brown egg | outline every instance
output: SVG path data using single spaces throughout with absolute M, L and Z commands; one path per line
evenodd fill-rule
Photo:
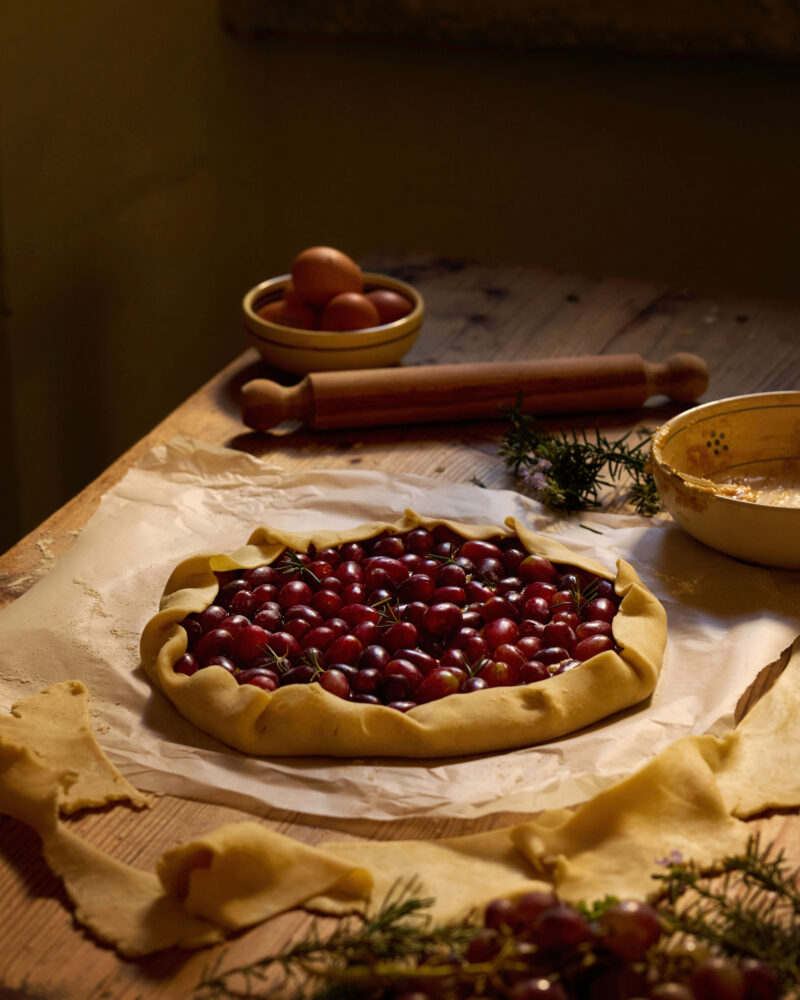
M 268 303 L 259 309 L 257 313 L 262 319 L 288 327 L 309 330 L 317 329 L 317 312 L 310 306 L 301 301 L 280 299 Z
M 295 303 L 299 303 L 305 305 L 309 305 L 296 290 L 294 287 L 293 281 L 290 279 L 284 287 L 283 294 L 282 296 L 285 301 Z
M 361 292 L 363 288 L 363 280 L 360 268 L 349 256 L 333 248 L 327 247 L 311 247 L 301 252 L 292 263 L 291 272 L 294 289 L 303 299 L 315 306 L 323 306 L 337 294 L 345 292 Z
M 377 289 L 366 293 L 366 297 L 376 306 L 381 324 L 387 324 L 402 318 L 410 313 L 412 309 L 412 304 L 405 296 L 389 289 Z
M 377 308 L 365 295 L 354 292 L 343 292 L 333 297 L 324 308 L 321 315 L 319 328 L 324 331 L 352 331 L 381 325 Z

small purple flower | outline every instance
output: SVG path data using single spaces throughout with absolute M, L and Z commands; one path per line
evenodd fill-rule
M 655 859 L 656 864 L 666 867 L 671 865 L 675 865 L 683 863 L 683 854 L 678 850 L 672 849 L 667 856 L 661 859 Z
M 528 487 L 535 492 L 541 492 L 546 488 L 547 482 L 545 474 L 540 471 L 535 471 L 530 476 L 528 480 Z
M 532 457 L 537 459 L 526 467 L 519 470 L 518 476 L 525 488 L 535 495 L 539 495 L 547 488 L 548 484 L 546 474 L 552 467 L 552 463 L 544 458 L 540 458 L 534 454 Z

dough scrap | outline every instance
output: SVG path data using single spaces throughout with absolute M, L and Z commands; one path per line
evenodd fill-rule
M 89 929 L 96 938 L 112 946 L 124 957 L 139 957 L 172 947 L 194 949 L 221 942 L 225 935 L 219 926 L 187 913 L 180 900 L 166 891 L 156 875 L 117 861 L 104 852 L 91 846 L 59 822 L 57 829 L 44 842 L 44 855 L 53 872 L 62 879 L 66 891 L 75 908 L 75 919 Z
M 567 901 L 590 901 L 611 894 L 623 898 L 642 898 L 654 891 L 653 875 L 658 871 L 658 861 L 676 851 L 703 864 L 742 851 L 751 833 L 746 824 L 729 815 L 715 778 L 740 736 L 731 734 L 723 739 L 707 736 L 689 736 L 677 741 L 632 775 L 599 794 L 567 815 L 563 809 L 519 826 L 511 833 L 512 839 L 543 877 L 550 877 L 557 892 Z
M 0 733 L 0 812 L 32 826 L 42 839 L 44 856 L 53 873 L 62 879 L 67 894 L 74 904 L 76 920 L 87 927 L 98 939 L 112 945 L 123 955 L 136 956 L 177 945 L 194 948 L 223 940 L 219 928 L 189 916 L 175 898 L 166 894 L 157 877 L 116 861 L 103 852 L 87 844 L 68 829 L 58 818 L 59 804 L 66 782 L 79 776 L 72 770 L 56 770 L 28 747 L 12 742 L 6 733 Z
M 321 848 L 334 856 L 351 863 L 358 861 L 370 871 L 374 880 L 372 906 L 379 904 L 412 876 L 418 885 L 414 893 L 434 899 L 429 912 L 436 921 L 460 920 L 498 896 L 516 897 L 533 890 L 552 888 L 551 882 L 536 875 L 534 869 L 512 842 L 510 827 L 482 833 L 433 841 L 401 841 L 324 843 Z M 330 912 L 324 899 L 308 903 L 308 908 Z
M 741 738 L 733 746 L 718 779 L 719 787 L 728 809 L 733 815 L 744 818 L 772 808 L 790 808 L 800 805 L 800 638 L 791 647 L 789 661 L 771 689 L 752 707 L 736 729 Z
M 666 614 L 629 564 L 619 561 L 615 585 L 622 602 L 614 622 L 614 635 L 622 652 L 603 652 L 574 669 L 537 684 L 482 690 L 480 698 L 452 697 L 416 706 L 406 714 L 381 706 L 367 706 L 332 696 L 315 683 L 280 687 L 273 693 L 243 683 L 221 668 L 209 667 L 188 676 L 174 672 L 174 663 L 186 651 L 187 635 L 178 623 L 189 613 L 201 611 L 211 603 L 218 589 L 214 571 L 249 568 L 274 560 L 286 545 L 304 551 L 312 541 L 319 548 L 373 537 L 382 531 L 404 532 L 419 526 L 447 525 L 465 538 L 489 538 L 504 530 L 516 534 L 527 551 L 540 553 L 552 561 L 583 568 L 610 579 L 608 568 L 574 553 L 554 539 L 533 533 L 515 518 L 509 518 L 504 529 L 423 518 L 410 510 L 395 524 L 377 523 L 339 532 L 314 532 L 310 536 L 258 528 L 244 547 L 230 556 L 194 556 L 173 570 L 158 612 L 146 625 L 141 640 L 141 661 L 152 682 L 170 699 L 181 714 L 210 735 L 243 752 L 258 755 L 385 756 L 411 758 L 436 758 L 497 751 L 540 743 L 580 729 L 646 699 L 655 687 L 666 643 Z
M 330 893 L 338 899 L 349 898 L 351 909 L 357 909 L 371 894 L 374 878 L 357 858 L 348 864 L 323 851 L 272 831 L 254 822 L 240 822 L 225 825 L 186 844 L 167 851 L 158 862 L 157 871 L 165 890 L 181 900 L 188 913 L 205 918 L 229 930 L 250 926 L 286 910 L 302 906 L 308 899 Z
M 84 808 L 101 806 L 110 802 L 126 800 L 138 808 L 148 806 L 150 800 L 126 780 L 110 762 L 95 739 L 90 722 L 88 708 L 88 690 L 80 681 L 71 680 L 52 685 L 35 695 L 24 698 L 13 705 L 10 716 L 0 716 L 0 740 L 11 741 L 28 748 L 37 759 L 61 775 L 60 812 L 68 814 Z M 63 762 L 68 762 L 68 770 L 63 770 Z

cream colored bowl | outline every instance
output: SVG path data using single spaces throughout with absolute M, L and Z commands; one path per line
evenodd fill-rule
M 269 364 L 288 372 L 303 375 L 310 372 L 392 366 L 397 363 L 410 349 L 418 337 L 424 314 L 424 302 L 419 292 L 406 283 L 384 275 L 364 273 L 365 290 L 386 289 L 398 292 L 410 300 L 413 308 L 408 315 L 392 323 L 356 331 L 341 332 L 309 331 L 285 326 L 263 319 L 256 311 L 270 301 L 280 298 L 290 276 L 284 275 L 265 281 L 251 289 L 244 297 L 242 305 L 243 318 L 249 342 Z
M 664 505 L 679 525 L 694 537 L 715 549 L 749 562 L 784 568 L 800 568 L 800 392 L 786 391 L 736 397 L 700 405 L 666 422 L 654 435 L 651 454 L 653 474 Z

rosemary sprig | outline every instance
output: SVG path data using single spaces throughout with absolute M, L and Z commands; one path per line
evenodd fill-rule
M 296 990 L 297 997 L 331 1000 L 341 997 L 367 997 L 376 984 L 387 984 L 422 970 L 423 958 L 429 962 L 422 971 L 438 978 L 448 970 L 435 964 L 434 956 L 454 951 L 461 954 L 478 929 L 467 921 L 433 926 L 428 911 L 435 900 L 416 896 L 420 886 L 414 879 L 394 886 L 379 909 L 371 916 L 345 918 L 327 937 L 320 936 L 318 924 L 313 924 L 305 938 L 282 951 L 220 974 L 213 973 L 202 980 L 195 994 L 196 1000 L 230 1000 L 277 995 L 274 990 Z M 282 976 L 276 984 L 273 971 L 277 968 Z M 263 985 L 270 989 L 267 993 L 258 992 Z M 309 981 L 316 991 L 309 994 Z
M 617 440 L 611 440 L 596 429 L 592 440 L 585 431 L 550 432 L 521 410 L 522 400 L 519 396 L 516 405 L 506 412 L 511 426 L 502 441 L 499 453 L 525 489 L 546 506 L 567 513 L 600 507 L 602 490 L 614 487 L 622 475 L 630 477 L 628 499 L 639 514 L 652 515 L 662 508 L 654 480 L 647 470 L 649 434 L 637 443 L 630 442 L 632 431 Z
M 301 577 L 306 576 L 316 583 L 320 583 L 319 578 L 300 557 L 298 553 L 288 548 L 284 552 L 279 562 L 275 564 L 276 571 L 284 575 L 290 575 L 294 573 L 300 573 Z
M 772 967 L 785 989 L 800 986 L 800 884 L 797 871 L 790 871 L 783 851 L 773 852 L 770 848 L 762 849 L 758 837 L 749 840 L 745 854 L 726 858 L 712 870 L 702 870 L 693 862 L 671 862 L 666 873 L 654 876 L 663 883 L 658 908 L 669 929 L 678 937 L 689 937 L 700 940 L 729 955 L 748 956 L 764 961 Z

